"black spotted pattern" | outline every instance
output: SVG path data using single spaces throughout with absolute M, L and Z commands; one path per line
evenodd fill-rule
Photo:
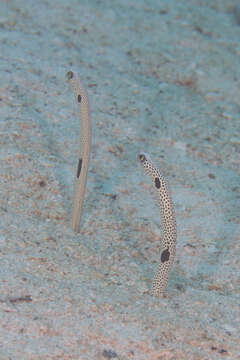
M 172 201 L 169 189 L 166 181 L 157 168 L 153 164 L 148 154 L 143 153 L 139 157 L 141 163 L 147 175 L 151 177 L 156 193 L 159 205 L 162 231 L 162 240 L 161 245 L 162 251 L 161 256 L 161 260 L 159 264 L 158 269 L 153 281 L 152 290 L 152 294 L 160 297 L 164 295 L 167 283 L 170 270 L 174 259 L 176 248 L 176 239 L 177 235 L 176 230 L 176 223 L 174 210 Z

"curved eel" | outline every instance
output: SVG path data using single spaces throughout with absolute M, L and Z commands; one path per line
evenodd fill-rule
M 160 210 L 162 233 L 161 250 L 160 261 L 157 272 L 154 278 L 152 286 L 152 295 L 160 297 L 164 295 L 171 267 L 174 260 L 176 249 L 176 238 L 177 238 L 175 214 L 171 197 L 166 181 L 157 168 L 153 164 L 149 155 L 143 152 L 139 154 L 139 159 L 144 169 L 146 174 L 151 177 L 156 192 Z

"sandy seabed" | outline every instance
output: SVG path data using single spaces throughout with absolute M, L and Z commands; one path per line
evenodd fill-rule
M 240 9 L 237 1 L 191 0 L 187 1 L 119 0 L 51 0 L 1 0 L 0 5 L 0 255 L 0 360 L 52 360 L 59 359 L 102 360 L 191 360 L 240 359 L 239 333 L 240 329 L 239 220 L 240 106 Z M 160 299 L 150 296 L 151 283 L 159 261 L 161 232 L 159 210 L 152 196 L 152 185 L 141 169 L 137 157 L 141 150 L 149 153 L 170 183 L 176 213 L 178 233 L 176 258 L 170 275 L 165 298 Z M 79 142 L 79 121 L 76 104 L 65 74 L 72 69 L 78 72 L 88 91 L 92 113 L 93 144 L 80 234 L 74 234 L 70 227 L 74 177 L 76 172 Z

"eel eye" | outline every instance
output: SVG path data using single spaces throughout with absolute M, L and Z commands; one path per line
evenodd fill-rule
M 68 80 L 71 80 L 72 79 L 74 75 L 72 71 L 69 71 L 69 73 L 68 71 L 66 75 Z
M 139 156 L 139 160 L 142 162 L 144 162 L 146 159 L 145 155 L 141 154 Z

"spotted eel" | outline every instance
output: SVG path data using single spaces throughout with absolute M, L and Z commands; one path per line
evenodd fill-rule
M 150 156 L 147 154 L 142 152 L 139 156 L 140 163 L 141 163 L 144 169 L 146 174 L 151 177 L 156 193 L 160 208 L 160 212 L 162 232 L 161 251 L 160 257 L 160 261 L 157 272 L 154 278 L 151 291 L 152 295 L 159 297 L 163 297 L 165 292 L 166 287 L 171 266 L 174 260 L 176 249 L 176 238 L 177 238 L 175 214 L 171 197 L 166 181 L 159 171 L 152 162 Z
M 70 82 L 74 91 L 77 102 L 79 106 L 80 118 L 80 145 L 78 163 L 77 171 L 76 175 L 74 195 L 73 208 L 71 223 L 72 228 L 75 232 L 79 232 L 83 203 L 87 178 L 88 167 L 90 155 L 91 143 L 91 134 L 90 111 L 88 97 L 87 93 L 84 87 L 77 74 L 71 71 L 67 72 L 67 78 Z

